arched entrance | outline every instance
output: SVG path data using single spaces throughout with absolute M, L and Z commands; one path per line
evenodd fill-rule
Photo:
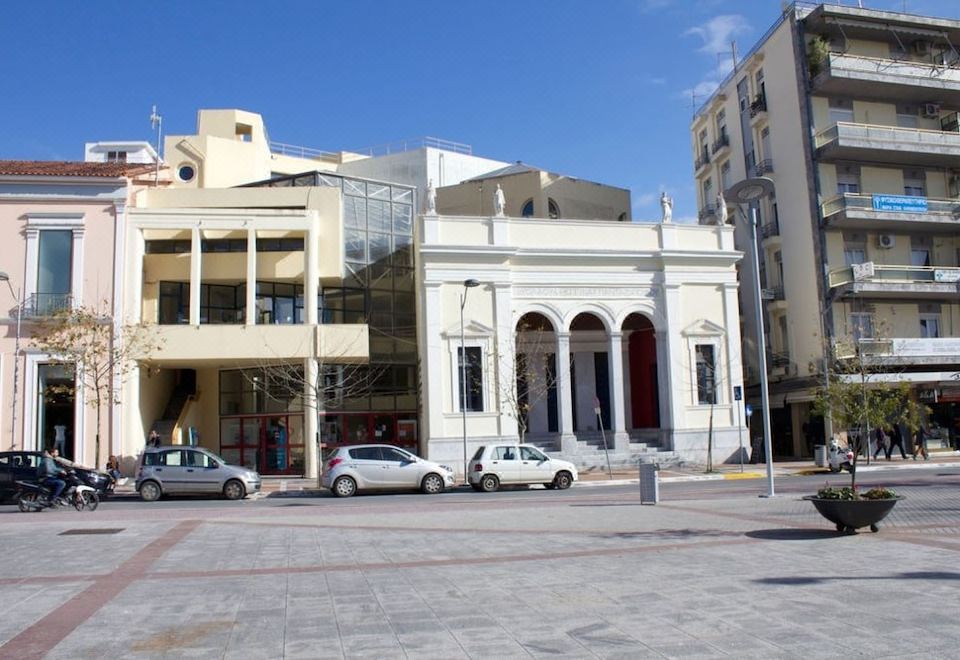
M 570 326 L 570 371 L 573 425 L 573 430 L 579 434 L 594 432 L 599 432 L 602 424 L 603 429 L 608 430 L 612 428 L 611 405 L 611 366 L 609 358 L 609 339 L 606 326 L 598 316 L 589 312 L 582 312 L 573 319 Z M 600 409 L 600 419 L 597 418 L 596 407 Z
M 655 331 L 649 319 L 639 313 L 632 313 L 624 320 L 621 329 L 627 344 L 627 376 L 624 380 L 625 398 L 628 403 L 628 425 L 631 430 L 641 430 L 658 429 L 660 425 L 659 383 Z
M 514 329 L 514 370 L 515 390 L 502 397 L 502 404 L 516 421 L 521 438 L 542 436 L 559 432 L 558 398 L 557 393 L 556 335 L 554 326 L 545 315 L 530 311 L 519 319 Z

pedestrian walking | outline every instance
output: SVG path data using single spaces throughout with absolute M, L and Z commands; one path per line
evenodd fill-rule
M 921 424 L 916 431 L 916 440 L 914 449 L 913 460 L 917 459 L 918 454 L 922 454 L 925 460 L 929 460 L 929 455 L 927 449 L 927 435 L 925 430 Z
M 883 451 L 887 460 L 891 460 L 890 445 L 890 438 L 883 428 L 878 426 L 875 433 L 876 441 L 876 447 L 873 454 L 873 458 L 876 459 L 879 453 Z
M 147 439 L 146 446 L 149 447 L 160 447 L 161 443 L 161 439 L 159 433 L 154 429 L 152 429 L 149 434 Z
M 899 423 L 895 423 L 892 428 L 892 433 L 890 439 L 890 446 L 887 455 L 888 460 L 890 459 L 890 455 L 894 447 L 897 447 L 901 453 L 902 459 L 906 460 L 906 454 L 903 445 L 903 433 Z

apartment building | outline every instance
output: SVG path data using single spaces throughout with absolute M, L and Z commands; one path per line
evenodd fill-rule
M 774 453 L 781 456 L 808 456 L 827 431 L 822 421 L 810 415 L 811 390 L 823 376 L 824 347 L 839 342 L 854 343 L 885 366 L 885 380 L 910 382 L 917 398 L 931 406 L 934 442 L 949 443 L 958 423 L 960 356 L 960 236 L 956 230 L 960 209 L 960 58 L 960 21 L 845 6 L 796 3 L 789 7 L 697 112 L 690 127 L 701 223 L 713 224 L 721 217 L 718 194 L 744 178 L 767 177 L 775 183 L 775 192 L 759 201 L 759 256 L 767 353 L 765 366 L 757 360 L 752 277 L 741 277 L 741 313 L 748 396 L 759 411 L 758 369 L 765 368 L 769 374 Z M 738 209 L 728 206 L 729 222 L 736 222 L 737 246 L 747 246 L 751 234 Z M 743 273 L 753 272 L 748 256 Z

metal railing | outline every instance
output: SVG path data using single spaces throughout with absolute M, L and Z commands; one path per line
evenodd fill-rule
M 847 193 L 835 196 L 825 201 L 822 206 L 822 215 L 826 217 L 851 209 L 874 211 L 872 194 L 862 194 Z M 921 214 L 947 215 L 954 218 L 960 218 L 960 203 L 957 199 L 934 198 L 927 197 L 927 210 Z M 896 211 L 905 216 L 916 215 L 916 212 L 904 211 Z M 888 195 L 897 193 L 875 193 L 882 195 Z
M 764 94 L 757 94 L 754 98 L 750 105 L 749 114 L 751 119 L 762 113 L 767 112 L 767 102 Z
M 434 148 L 461 154 L 472 155 L 472 145 L 429 136 L 406 139 L 380 145 L 358 149 L 345 150 L 352 153 L 370 156 L 376 156 L 404 152 L 426 147 Z M 336 161 L 339 157 L 337 152 L 325 151 L 297 145 L 271 141 L 268 146 L 273 154 L 328 161 Z
M 829 286 L 833 288 L 858 281 L 928 284 L 935 283 L 960 283 L 960 267 L 917 266 L 907 265 L 881 265 L 873 264 L 873 276 L 858 280 L 854 277 L 852 265 L 831 270 L 828 276 Z
M 767 357 L 770 366 L 774 368 L 785 368 L 789 366 L 790 362 L 790 356 L 788 352 L 768 352 Z
M 33 318 L 48 317 L 72 308 L 72 295 L 68 293 L 34 293 L 24 300 L 22 308 L 22 316 L 25 318 Z
M 842 122 L 836 124 L 815 135 L 815 145 L 818 149 L 840 139 L 869 140 L 888 143 L 893 150 L 907 146 L 909 150 L 917 150 L 926 147 L 946 147 L 960 149 L 960 134 L 938 130 Z
M 712 148 L 712 153 L 715 154 L 724 148 L 728 147 L 730 143 L 729 137 L 727 134 L 723 134 L 713 143 Z
M 713 205 L 706 205 L 701 208 L 698 214 L 698 219 L 702 222 L 707 218 L 716 215 L 716 207 Z
M 711 162 L 709 152 L 704 148 L 701 154 L 695 161 L 695 171 L 699 171 L 703 167 Z
M 776 220 L 763 224 L 759 230 L 760 239 L 764 239 L 780 235 L 779 226 L 779 220 Z
M 762 176 L 765 174 L 774 172 L 773 162 L 772 159 L 766 159 L 756 163 L 753 167 L 753 176 L 757 177 Z

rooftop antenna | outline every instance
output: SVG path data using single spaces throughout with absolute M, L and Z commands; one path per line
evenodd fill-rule
M 162 116 L 157 113 L 157 106 L 153 104 L 150 117 L 151 124 L 151 128 L 157 130 L 156 150 L 155 186 L 158 186 L 160 163 L 160 148 L 162 128 Z
M 693 117 L 696 118 L 697 110 L 697 97 L 695 89 L 690 89 L 691 99 L 691 109 Z

